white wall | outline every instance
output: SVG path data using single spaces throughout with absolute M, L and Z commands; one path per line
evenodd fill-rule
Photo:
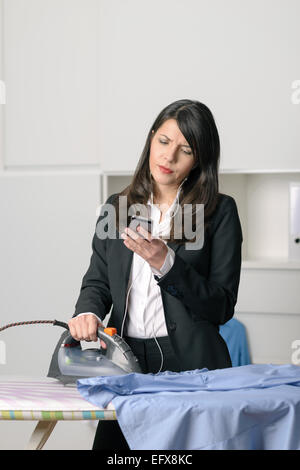
M 4 27 L 3 4 L 3 0 L 0 0 L 0 80 L 2 83 L 2 87 L 5 86 L 4 64 L 3 55 L 4 46 L 3 41 L 4 31 Z M 3 168 L 4 160 L 4 104 L 1 104 L 1 98 L 0 101 L 0 172 Z

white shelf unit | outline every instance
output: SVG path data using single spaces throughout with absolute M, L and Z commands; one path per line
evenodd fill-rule
M 250 170 L 246 172 L 237 170 L 221 170 L 219 176 L 220 192 L 231 195 L 236 201 L 243 231 L 242 264 L 243 269 L 284 269 L 300 270 L 300 260 L 289 259 L 288 248 L 289 226 L 289 182 L 300 182 L 300 170 L 281 171 L 277 170 Z M 106 200 L 109 195 L 120 191 L 130 184 L 133 174 L 132 172 L 104 172 L 102 176 L 102 202 Z

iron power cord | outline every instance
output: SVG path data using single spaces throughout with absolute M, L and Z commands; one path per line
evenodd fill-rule
M 27 325 L 38 324 L 51 324 L 54 326 L 59 326 L 69 330 L 68 324 L 67 323 L 56 320 L 35 320 L 31 321 L 17 322 L 9 324 L 8 324 L 2 327 L 0 327 L 0 332 L 6 329 L 11 327 Z

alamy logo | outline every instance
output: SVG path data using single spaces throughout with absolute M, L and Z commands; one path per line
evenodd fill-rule
M 181 240 L 183 239 L 192 241 L 185 243 L 186 250 L 191 250 L 202 249 L 204 242 L 204 204 L 184 204 L 183 209 L 178 203 L 173 210 L 175 211 L 170 213 L 170 217 L 174 220 L 174 239 Z M 96 233 L 99 239 L 104 239 L 108 238 L 113 239 L 117 239 L 116 226 L 116 210 L 113 204 L 108 203 L 101 206 L 101 213 L 102 217 L 97 224 L 96 229 Z M 127 196 L 119 196 L 119 228 L 120 234 L 127 226 L 127 217 L 137 216 L 142 219 L 147 220 L 148 216 L 148 206 L 143 204 L 134 204 L 127 209 Z M 159 207 L 163 212 L 167 208 L 164 204 L 160 204 Z M 192 224 L 193 216 L 195 219 L 195 228 L 193 229 Z M 164 237 L 170 237 L 170 229 L 168 233 L 164 233 Z M 158 237 L 153 235 L 153 238 L 160 238 Z
M 294 90 L 291 96 L 291 100 L 292 104 L 300 104 L 300 80 L 294 80 L 292 83 L 292 89 Z
M 5 104 L 6 102 L 6 90 L 4 81 L 0 80 L 0 104 Z
M 292 364 L 296 365 L 300 365 L 300 340 L 294 340 L 291 345 L 291 348 L 295 350 L 294 351 L 292 354 L 291 359 Z
M 0 340 L 0 365 L 5 365 L 6 363 L 6 345 L 4 341 Z

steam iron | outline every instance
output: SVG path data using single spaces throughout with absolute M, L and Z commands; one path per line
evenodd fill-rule
M 58 379 L 64 384 L 75 384 L 77 379 L 90 377 L 101 376 L 123 375 L 135 372 L 142 373 L 138 360 L 134 355 L 130 347 L 117 333 L 116 328 L 105 328 L 98 326 L 97 336 L 106 343 L 106 348 L 93 348 L 83 350 L 80 343 L 73 338 L 68 331 L 63 333 L 54 351 L 47 376 Z
M 77 379 L 89 377 L 101 376 L 124 375 L 130 373 L 142 373 L 138 360 L 134 355 L 130 347 L 117 333 L 116 328 L 98 326 L 97 335 L 106 345 L 106 349 L 100 348 L 82 349 L 80 342 L 76 341 L 70 334 L 68 324 L 57 320 L 34 320 L 32 321 L 25 321 L 8 324 L 0 328 L 0 333 L 10 327 L 38 324 L 49 324 L 62 327 L 66 329 L 60 338 L 53 353 L 48 372 L 47 377 L 55 378 L 66 384 L 75 384 Z

